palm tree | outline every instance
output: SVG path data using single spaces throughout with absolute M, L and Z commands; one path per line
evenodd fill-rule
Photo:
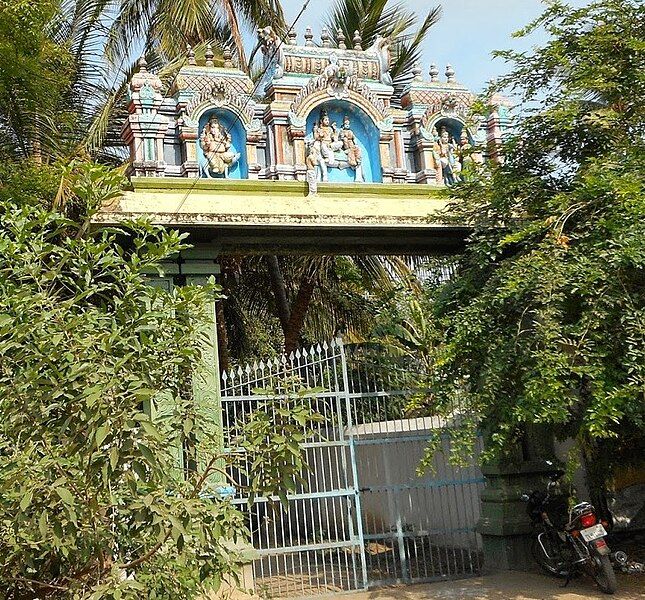
M 398 288 L 414 285 L 415 279 L 406 261 L 399 257 L 357 256 L 313 256 L 309 257 L 268 255 L 242 257 L 220 257 L 222 272 L 221 280 L 226 298 L 220 305 L 219 321 L 221 346 L 220 363 L 225 369 L 231 360 L 240 360 L 285 351 L 289 352 L 300 345 L 331 338 L 341 332 L 358 338 L 370 330 L 376 308 L 374 297 L 381 298 Z
M 325 21 L 327 28 L 335 34 L 340 30 L 348 40 L 354 39 L 355 30 L 361 35 L 363 47 L 369 47 L 378 36 L 391 39 L 393 52 L 393 63 L 390 73 L 394 81 L 395 95 L 399 95 L 412 78 L 411 70 L 420 57 L 420 47 L 430 28 L 441 18 L 441 7 L 437 6 L 430 9 L 416 31 L 410 31 L 418 22 L 418 16 L 412 11 L 406 10 L 403 3 L 393 3 L 389 0 L 337 0 Z
M 90 0 L 66 1 L 57 6 L 54 2 L 38 3 L 24 14 L 18 7 L 15 11 L 4 11 L 0 16 L 0 43 L 3 49 L 0 54 L 0 150 L 6 158 L 17 159 L 31 158 L 39 162 L 49 162 L 61 157 L 73 154 L 86 133 L 95 112 L 101 108 L 105 89 L 103 78 L 105 72 L 100 53 L 105 35 L 96 20 L 95 6 Z
M 279 0 L 119 0 L 117 13 L 110 28 L 110 37 L 106 50 L 112 61 L 116 62 L 130 55 L 133 47 L 145 52 L 153 50 L 170 60 L 184 54 L 187 45 L 195 46 L 202 42 L 211 41 L 222 46 L 231 46 L 241 68 L 248 72 L 249 68 L 244 47 L 243 32 L 245 27 L 252 30 L 269 25 L 278 31 L 285 31 L 284 15 Z M 95 0 L 106 6 L 114 0 Z
M 188 43 L 203 54 L 207 41 L 221 52 L 227 46 L 236 51 L 243 68 L 247 69 L 241 28 L 270 24 L 279 30 L 285 27 L 279 0 L 63 0 L 38 2 L 33 15 L 24 15 L 18 10 L 0 12 L 0 40 L 3 50 L 0 57 L 0 152 L 7 157 L 18 159 L 28 157 L 44 162 L 83 153 L 119 164 L 125 159 L 119 129 L 127 113 L 127 86 L 141 54 L 145 54 L 150 69 L 156 71 L 169 86 L 182 63 Z M 31 25 L 38 25 L 36 32 L 26 25 L 28 17 Z

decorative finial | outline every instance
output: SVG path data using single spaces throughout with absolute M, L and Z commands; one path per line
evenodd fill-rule
M 439 71 L 437 65 L 433 63 L 430 67 L 429 71 L 430 79 L 431 82 L 437 82 L 438 80 Z
M 322 47 L 327 48 L 331 47 L 331 38 L 328 29 L 324 26 L 321 31 L 321 37 Z
M 304 36 L 305 40 L 305 46 L 312 46 L 314 45 L 313 40 L 313 34 L 311 26 L 307 26 L 305 32 Z
M 205 58 L 205 65 L 208 67 L 213 67 L 214 65 L 214 60 L 213 62 L 214 54 L 212 48 L 212 46 L 209 42 L 206 47 Z
M 354 48 L 354 50 L 362 50 L 362 38 L 359 31 L 355 30 L 353 38 Z
M 187 45 L 187 50 L 188 64 L 191 65 L 196 65 L 195 54 L 194 50 L 191 45 Z
M 291 29 L 290 29 L 288 33 L 289 45 L 297 45 L 297 33 L 293 28 Z
M 346 43 L 345 44 L 346 37 L 343 32 L 341 28 L 338 28 L 337 32 L 338 48 L 344 50 L 347 48 Z
M 455 76 L 455 72 L 451 65 L 449 63 L 446 67 L 445 74 L 447 78 L 447 83 L 452 83 L 456 81 Z
M 230 48 L 226 47 L 223 52 L 224 66 L 226 68 L 233 68 L 232 55 Z
M 416 62 L 412 68 L 412 72 L 414 80 L 419 81 L 423 80 L 422 79 L 422 70 L 419 62 Z
M 147 62 L 144 56 L 142 55 L 138 61 L 138 72 L 142 73 L 146 73 L 147 71 Z

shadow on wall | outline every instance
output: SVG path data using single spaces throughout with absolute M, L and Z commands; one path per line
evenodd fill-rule
M 351 103 L 344 100 L 331 100 L 316 106 L 308 115 L 306 125 L 306 135 L 311 135 L 323 109 L 327 111 L 331 122 L 336 124 L 338 130 L 340 130 L 345 115 L 349 116 L 352 130 L 355 135 L 356 142 L 361 150 L 363 171 L 365 182 L 380 183 L 382 180 L 379 147 L 379 140 L 380 134 L 378 128 L 369 116 L 360 108 Z M 329 182 L 347 183 L 354 181 L 354 172 L 351 168 L 342 170 L 334 168 L 329 170 Z

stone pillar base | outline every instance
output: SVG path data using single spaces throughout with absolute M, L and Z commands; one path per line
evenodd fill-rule
M 521 500 L 521 494 L 538 489 L 545 489 L 548 480 L 547 475 L 557 469 L 558 465 L 541 460 L 519 462 L 515 465 L 491 464 L 482 466 L 482 471 L 487 480 L 487 485 L 481 496 L 481 516 L 476 530 L 482 535 L 484 563 L 482 572 L 491 573 L 506 570 L 519 570 L 532 571 L 537 569 L 531 550 L 533 527 L 528 515 L 526 503 Z

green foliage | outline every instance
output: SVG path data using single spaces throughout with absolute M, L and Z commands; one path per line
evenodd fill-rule
M 255 358 L 279 355 L 284 350 L 285 328 L 288 332 L 296 314 L 303 319 L 293 328 L 299 346 L 304 346 L 331 339 L 342 332 L 352 339 L 362 338 L 373 326 L 373 315 L 385 297 L 404 283 L 415 279 L 406 257 L 388 256 L 357 256 L 279 257 L 277 261 L 280 278 L 276 281 L 267 265 L 267 257 L 236 257 L 221 257 L 223 286 L 226 294 L 223 310 L 232 362 L 244 362 Z M 283 289 L 285 301 L 281 304 L 276 287 Z M 285 324 L 278 316 L 285 313 Z M 302 293 L 309 287 L 310 295 Z
M 147 284 L 146 275 L 161 261 L 185 248 L 184 236 L 140 222 L 125 223 L 121 228 L 88 228 L 89 220 L 101 202 L 108 201 L 120 190 L 122 176 L 99 166 L 75 163 L 62 171 L 33 168 L 23 163 L 0 166 L 0 544 L 0 584 L 8 598 L 191 598 L 204 589 L 216 589 L 223 577 L 249 558 L 243 543 L 247 534 L 243 515 L 227 500 L 212 496 L 208 482 L 225 457 L 214 453 L 222 431 L 205 420 L 192 391 L 195 385 L 194 366 L 203 363 L 204 328 L 215 291 L 212 286 L 179 288 L 170 293 Z M 279 468 L 262 483 L 262 493 L 272 488 L 281 494 L 283 470 Z M 284 447 L 270 443 L 261 447 L 261 460 L 283 459 Z M 178 458 L 195 456 L 195 443 L 200 445 L 199 461 L 188 461 L 182 471 Z M 149 412 L 166 417 L 152 419 Z
M 429 376 L 435 411 L 448 412 L 454 397 L 459 397 L 472 417 L 490 433 L 490 453 L 509 452 L 531 424 L 545 424 L 564 436 L 574 436 L 587 458 L 603 456 L 615 462 L 637 455 L 645 434 L 645 215 L 645 151 L 642 134 L 645 127 L 645 6 L 632 0 L 603 0 L 577 10 L 555 2 L 523 34 L 542 24 L 553 37 L 546 45 L 527 54 L 500 53 L 515 64 L 515 70 L 499 83 L 532 104 L 503 149 L 504 161 L 485 176 L 476 177 L 453 188 L 453 203 L 441 220 L 471 224 L 472 235 L 456 278 L 433 295 L 433 312 L 444 328 Z
M 298 377 L 277 382 L 275 389 L 255 389 L 254 393 L 266 398 L 253 412 L 250 419 L 242 427 L 236 445 L 245 450 L 244 462 L 240 466 L 249 483 L 250 502 L 258 495 L 269 494 L 276 488 L 275 481 L 280 480 L 285 482 L 284 489 L 278 491 L 277 496 L 284 506 L 288 505 L 287 492 L 295 493 L 298 487 L 306 483 L 303 473 L 307 468 L 302 452 L 302 444 L 316 433 L 315 424 L 324 421 L 324 416 L 312 408 L 312 398 L 324 389 L 303 387 Z
M 64 97 L 71 84 L 73 57 L 68 48 L 52 42 L 47 33 L 48 25 L 57 13 L 60 3 L 56 0 L 33 2 L 26 0 L 1 0 L 0 5 L 0 153 L 14 157 L 24 157 L 35 153 L 46 157 L 55 148 L 59 148 L 68 135 L 70 116 L 64 105 Z

